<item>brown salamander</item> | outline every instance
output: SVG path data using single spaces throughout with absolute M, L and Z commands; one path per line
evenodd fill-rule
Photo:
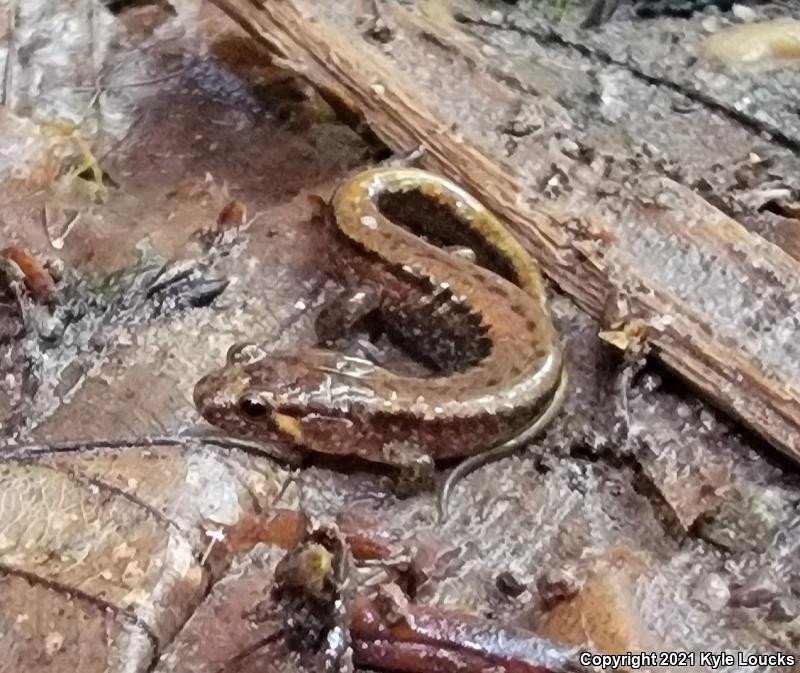
M 290 442 L 317 452 L 351 455 L 404 468 L 432 465 L 433 460 L 474 456 L 456 469 L 441 494 L 441 508 L 455 479 L 501 453 L 509 452 L 540 431 L 554 415 L 567 387 L 559 341 L 547 310 L 541 277 L 530 257 L 510 233 L 472 196 L 442 177 L 412 168 L 377 168 L 357 175 L 339 187 L 326 211 L 327 230 L 337 239 L 336 264 L 340 275 L 354 290 L 338 302 L 349 326 L 366 313 L 376 318 L 393 342 L 434 369 L 430 376 L 403 376 L 369 361 L 322 348 L 264 353 L 240 344 L 230 348 L 227 365 L 198 381 L 193 395 L 198 409 L 208 421 L 231 432 Z M 325 309 L 318 320 L 318 331 L 333 337 L 329 317 L 337 311 Z M 442 249 L 448 246 L 467 247 L 474 253 L 474 262 Z

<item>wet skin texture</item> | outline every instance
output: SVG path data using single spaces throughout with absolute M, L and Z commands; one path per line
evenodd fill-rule
M 549 407 L 564 384 L 560 345 L 547 311 L 540 275 L 529 256 L 504 227 L 468 194 L 446 179 L 411 168 L 382 168 L 360 174 L 341 186 L 324 212 L 325 231 L 336 241 L 332 249 L 338 277 L 351 291 L 321 313 L 317 328 L 327 339 L 337 336 L 336 314 L 344 315 L 340 328 L 347 329 L 366 316 L 378 323 L 398 346 L 434 370 L 430 376 L 404 376 L 364 360 L 323 348 L 265 353 L 256 347 L 232 346 L 225 366 L 199 380 L 194 393 L 196 407 L 208 421 L 233 433 L 288 442 L 320 453 L 349 455 L 402 467 L 421 459 L 434 460 L 476 455 L 524 433 Z M 474 252 L 475 262 L 445 250 L 441 246 L 467 247 Z

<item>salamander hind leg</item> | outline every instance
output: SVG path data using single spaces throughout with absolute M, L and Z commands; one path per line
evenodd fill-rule
M 398 441 L 393 441 L 383 445 L 383 460 L 397 469 L 398 473 L 395 484 L 395 491 L 398 497 L 404 498 L 428 491 L 433 491 L 435 487 L 435 465 L 432 457 L 419 447 L 411 443 Z
M 380 306 L 382 298 L 382 293 L 378 285 L 364 284 L 349 288 L 331 300 L 327 302 L 317 317 L 315 325 L 316 336 L 321 344 L 329 344 L 347 335 L 358 325 L 365 322 Z

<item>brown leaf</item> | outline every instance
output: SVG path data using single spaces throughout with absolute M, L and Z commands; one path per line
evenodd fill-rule
M 246 208 L 244 204 L 237 200 L 231 200 L 220 211 L 217 218 L 217 225 L 219 230 L 224 230 L 230 228 L 241 226 L 246 222 Z
M 243 515 L 237 523 L 225 529 L 227 544 L 231 551 L 238 552 L 250 549 L 259 543 L 271 544 L 286 549 L 293 547 L 300 539 L 308 527 L 308 518 L 300 512 L 289 510 L 279 510 L 272 516 L 268 518 L 259 514 L 252 513 Z
M 52 278 L 47 270 L 28 252 L 17 246 L 8 246 L 0 252 L 7 259 L 17 265 L 24 277 L 25 286 L 36 302 L 49 305 L 55 303 L 56 297 L 56 289 Z

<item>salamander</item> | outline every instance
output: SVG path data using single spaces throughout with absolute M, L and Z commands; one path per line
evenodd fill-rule
M 366 170 L 340 185 L 323 213 L 324 231 L 331 236 L 337 277 L 349 290 L 321 312 L 316 327 L 328 342 L 369 315 L 395 344 L 430 368 L 431 374 L 413 376 L 391 371 L 374 362 L 322 347 L 268 352 L 242 343 L 230 347 L 225 366 L 204 376 L 195 386 L 195 405 L 206 420 L 230 432 L 286 442 L 317 452 L 353 456 L 398 467 L 412 475 L 428 474 L 434 461 L 468 457 L 445 484 L 443 501 L 455 478 L 530 439 L 550 421 L 565 393 L 567 380 L 558 336 L 549 315 L 542 281 L 536 265 L 515 238 L 480 202 L 448 179 L 414 168 L 389 167 Z M 470 249 L 473 261 L 446 248 Z M 345 315 L 342 327 L 331 317 Z

